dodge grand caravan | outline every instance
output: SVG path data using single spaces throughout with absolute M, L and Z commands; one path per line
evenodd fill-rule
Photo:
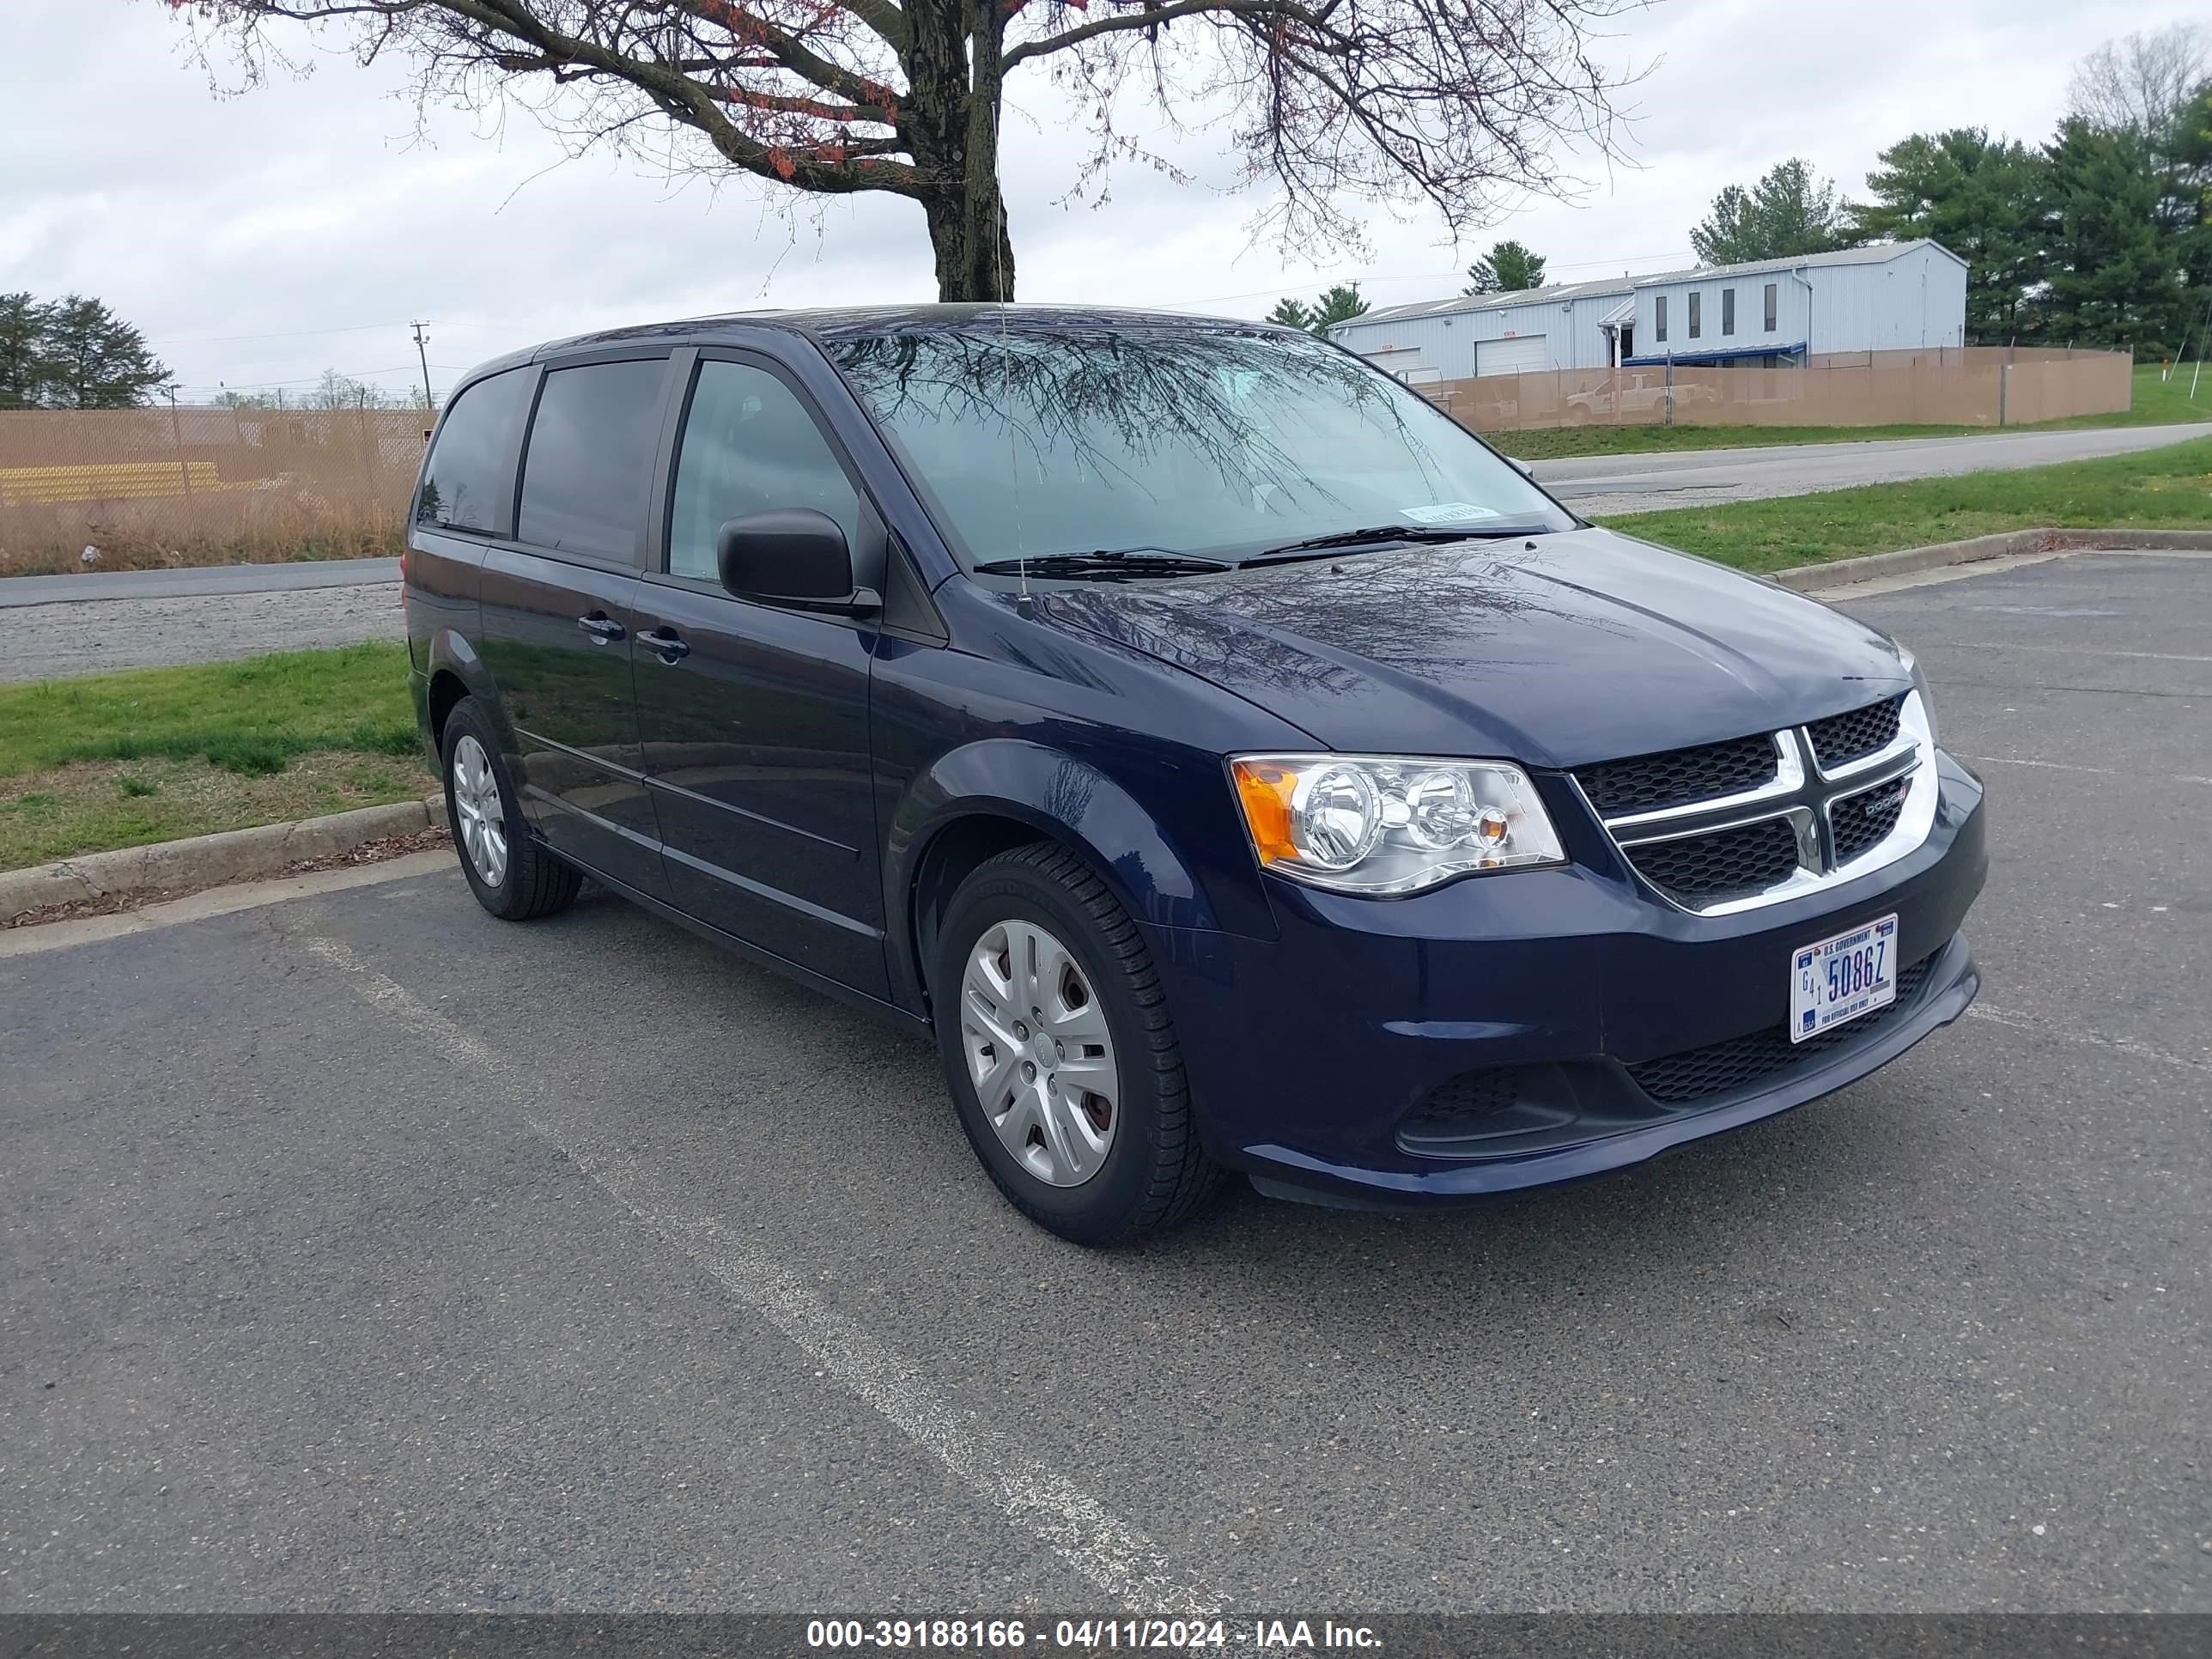
M 585 876 L 665 917 L 935 1038 L 964 1132 L 1004 1194 L 1041 1225 L 1088 1244 L 1119 1242 L 1187 1214 L 1226 1170 L 1273 1194 L 1356 1205 L 1443 1202 L 1596 1173 L 1802 1103 L 1864 1076 L 1962 1013 L 1978 982 L 1960 924 L 1986 873 L 1979 781 L 1940 747 L 1928 686 L 1905 648 L 1806 597 L 1589 526 L 1426 402 L 1356 357 L 1292 331 L 1170 316 L 1028 307 L 921 307 L 719 318 L 575 338 L 484 364 L 455 390 L 425 457 L 404 580 L 417 710 L 443 776 L 463 873 L 486 910 L 520 921 L 565 906 Z

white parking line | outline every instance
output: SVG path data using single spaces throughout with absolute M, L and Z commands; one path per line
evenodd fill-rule
M 2051 1021 L 2011 1011 L 1977 1004 L 1966 1011 L 1968 1017 L 2078 1044 L 2103 1048 L 2133 1057 L 2172 1066 L 2212 1073 L 2212 1058 L 2192 1058 L 2124 1038 L 2119 1038 L 2057 1024 Z
M 2212 662 L 2212 655 L 2124 650 L 2100 647 L 2051 645 L 2012 641 L 1945 641 L 1938 649 L 1978 649 L 2032 652 L 2055 654 L 2104 656 L 2124 659 L 2204 664 Z
M 1960 757 L 1973 764 L 1996 764 L 2061 770 L 2109 776 L 2130 775 L 2198 785 L 2212 785 L 2212 777 L 2191 775 L 2124 773 L 2118 769 L 2021 757 L 1965 755 Z
M 517 1112 L 532 1130 L 623 1208 L 704 1269 L 740 1304 L 782 1333 L 825 1373 L 875 1410 L 999 1511 L 1010 1524 L 1045 1545 L 1077 1572 L 1135 1613 L 1176 1619 L 1215 1619 L 1220 1608 L 1211 1593 L 1175 1569 L 1146 1535 L 1108 1511 L 1093 1496 L 1040 1461 L 964 1424 L 962 1413 L 924 1381 L 921 1370 L 824 1303 L 756 1244 L 729 1234 L 710 1218 L 687 1211 L 652 1172 L 617 1149 L 597 1150 L 538 1115 L 546 1094 L 516 1075 L 508 1058 L 373 968 L 342 940 L 305 935 L 300 943 L 343 975 L 354 990 L 454 1061 L 504 1084 Z

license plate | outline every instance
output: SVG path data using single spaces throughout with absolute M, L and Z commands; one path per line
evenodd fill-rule
M 1792 958 L 1790 1036 L 1796 1043 L 1894 1002 L 1898 917 L 1893 914 L 1847 932 L 1797 949 Z

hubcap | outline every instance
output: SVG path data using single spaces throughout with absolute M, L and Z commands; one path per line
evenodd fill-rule
M 1110 1152 L 1120 1119 L 1118 1073 L 1103 1009 L 1073 952 L 1050 932 L 1029 921 L 1010 919 L 986 929 L 971 951 L 963 979 L 962 1033 L 964 1054 L 984 1115 L 1009 1152 L 1031 1174 L 1050 1186 L 1073 1187 L 1096 1176 Z
M 479 878 L 488 886 L 497 887 L 503 882 L 509 859 L 504 811 L 496 780 L 486 751 L 472 735 L 463 734 L 455 746 L 452 768 L 451 788 L 465 854 Z

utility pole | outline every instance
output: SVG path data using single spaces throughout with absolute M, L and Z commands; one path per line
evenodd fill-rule
M 178 408 L 179 385 L 171 383 L 162 388 L 166 394 L 170 409 L 173 443 L 175 447 L 184 494 L 188 502 L 192 495 L 190 468 L 183 445 Z
M 427 339 L 422 321 L 417 320 L 412 323 L 415 341 L 418 348 L 418 356 L 422 368 L 426 410 L 434 410 L 434 403 L 427 362 Z

